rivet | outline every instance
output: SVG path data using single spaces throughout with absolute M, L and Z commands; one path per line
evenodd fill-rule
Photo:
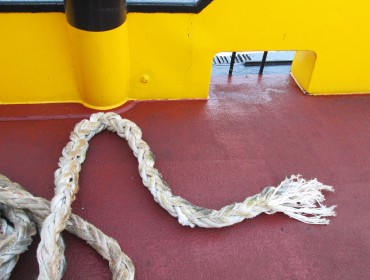
M 147 75 L 143 75 L 141 78 L 141 82 L 144 83 L 148 83 L 149 79 L 149 76 Z

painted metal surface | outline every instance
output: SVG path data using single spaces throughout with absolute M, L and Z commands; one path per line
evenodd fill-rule
M 75 76 L 82 103 L 88 107 L 106 109 L 119 106 L 124 103 L 129 99 L 128 94 L 129 89 L 128 86 L 130 74 L 129 63 L 128 27 L 125 23 L 120 26 L 112 30 L 103 32 L 90 32 L 78 29 L 68 26 L 68 33 L 71 44 L 71 50 L 73 61 L 78 62 L 75 66 Z
M 292 66 L 292 74 L 303 89 L 310 94 L 370 93 L 370 81 L 367 67 L 370 63 L 369 45 L 370 5 L 368 1 L 362 0 L 350 4 L 331 0 L 324 2 L 316 0 L 309 3 L 296 3 L 289 0 L 277 3 L 273 0 L 248 2 L 241 0 L 232 1 L 219 0 L 211 3 L 199 14 L 155 13 L 129 13 L 126 22 L 116 30 L 101 32 L 81 33 L 75 36 L 62 13 L 35 14 L 9 13 L 0 13 L 0 24 L 7 27 L 0 30 L 2 41 L 0 56 L 1 66 L 0 103 L 81 102 L 91 107 L 103 109 L 111 108 L 130 100 L 183 99 L 206 99 L 208 95 L 212 60 L 215 54 L 224 51 L 291 50 L 298 50 Z M 246 13 L 246 11 L 263 11 L 265 20 L 261 22 L 259 13 Z M 346 59 L 338 59 L 344 55 Z
M 203 206 L 217 208 L 258 192 L 263 187 L 279 183 L 286 175 L 300 173 L 306 178 L 316 178 L 335 187 L 336 192 L 327 196 L 327 204 L 338 204 L 338 213 L 329 226 L 315 226 L 303 224 L 282 215 L 264 215 L 229 228 L 208 230 L 182 227 L 153 201 L 150 193 L 141 185 L 136 160 L 123 140 L 106 131 L 93 139 L 80 176 L 80 191 L 72 210 L 95 224 L 117 240 L 136 265 L 137 279 L 143 280 L 184 279 L 229 280 L 252 279 L 324 279 L 367 279 L 370 272 L 370 223 L 370 190 L 368 184 L 370 179 L 369 116 L 370 100 L 368 96 L 350 96 L 312 97 L 303 95 L 289 76 L 260 76 L 218 77 L 212 81 L 209 101 L 140 102 L 121 115 L 136 122 L 143 129 L 143 138 L 148 141 L 156 157 L 157 166 L 175 193 Z M 35 195 L 51 199 L 53 192 L 53 173 L 62 150 L 74 125 L 82 116 L 93 111 L 76 104 L 26 105 L 0 106 L 0 172 L 23 185 Z M 67 243 L 67 273 L 64 279 L 110 279 L 107 263 L 85 244 L 67 233 L 63 233 Z M 21 258 L 12 279 L 35 279 L 39 270 L 35 260 L 37 239 L 30 250 Z M 44 116 L 44 120 L 27 119 L 27 116 Z

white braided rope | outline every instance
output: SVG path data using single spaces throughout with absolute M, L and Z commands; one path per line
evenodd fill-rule
M 92 247 L 105 259 L 109 261 L 109 266 L 114 279 L 126 279 L 130 280 L 134 279 L 135 268 L 129 257 L 122 252 L 117 242 L 113 239 L 107 236 L 94 226 L 72 213 L 66 225 L 66 229 L 70 232 L 88 243 Z M 26 209 L 25 214 L 32 220 L 36 222 L 40 229 L 43 222 L 50 213 L 50 202 L 43 198 L 35 197 L 21 187 L 19 184 L 11 182 L 8 178 L 0 174 L 0 206 L 16 209 Z M 14 257 L 17 260 L 20 253 L 26 250 L 30 242 L 25 242 L 21 240 L 13 243 L 20 248 L 18 254 L 12 254 L 8 245 L 0 240 L 0 256 Z M 10 266 L 0 258 L 0 279 L 8 279 L 11 271 L 15 264 Z M 11 218 L 3 212 L 5 217 L 15 224 L 16 220 Z M 34 233 L 30 230 L 28 236 L 29 240 Z M 3 273 L 4 269 L 8 271 L 8 274 Z M 64 248 L 62 237 L 61 243 Z
M 194 227 L 195 225 L 208 228 L 228 226 L 242 221 L 247 218 L 252 218 L 262 213 L 272 214 L 278 211 L 282 212 L 291 217 L 306 223 L 317 224 L 326 224 L 330 222 L 324 217 L 335 216 L 334 206 L 328 207 L 322 204 L 325 199 L 321 190 L 333 191 L 332 187 L 324 185 L 315 180 L 307 181 L 296 175 L 286 179 L 277 187 L 267 187 L 259 194 L 247 198 L 242 202 L 225 206 L 219 210 L 215 210 L 199 207 L 178 196 L 174 196 L 159 172 L 154 166 L 154 158 L 147 143 L 141 139 L 142 135 L 141 130 L 131 121 L 124 119 L 114 113 L 98 113 L 92 115 L 89 120 L 84 120 L 77 124 L 71 135 L 71 140 L 63 150 L 63 155 L 59 161 L 59 168 L 55 173 L 55 195 L 51 202 L 50 208 L 51 212 L 44 221 L 41 232 L 41 240 L 37 253 L 40 269 L 39 279 L 61 279 L 65 270 L 64 249 L 61 233 L 65 228 L 69 229 L 71 221 L 77 218 L 71 212 L 71 205 L 74 200 L 79 187 L 78 182 L 81 165 L 84 161 L 88 147 L 88 141 L 95 135 L 105 129 L 115 132 L 127 141 L 139 164 L 139 172 L 144 185 L 148 188 L 157 202 L 183 225 Z M 127 256 L 122 253 L 128 261 L 122 261 L 125 273 L 121 274 L 121 278 L 113 279 L 133 279 L 133 269 Z M 36 215 L 39 221 L 43 219 L 49 209 L 43 207 L 43 215 Z M 39 203 L 40 198 L 35 199 L 29 194 L 28 198 L 30 203 Z M 111 267 L 114 276 L 118 266 Z
M 5 217 L 0 219 L 0 279 L 8 279 L 19 258 L 19 255 L 25 251 L 32 241 L 32 236 L 36 234 L 35 224 L 29 217 L 25 211 L 21 209 L 15 209 L 6 205 L 0 204 L 0 212 Z M 13 225 L 11 225 L 6 221 L 10 221 Z

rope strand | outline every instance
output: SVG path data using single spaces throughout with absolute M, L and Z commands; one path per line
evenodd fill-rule
M 38 247 L 37 254 L 40 269 L 39 280 L 54 279 L 61 279 L 65 271 L 64 243 L 60 233 L 65 229 L 86 241 L 101 254 L 103 258 L 107 259 L 114 279 L 134 279 L 134 267 L 129 257 L 124 254 L 116 241 L 105 235 L 101 231 L 71 212 L 71 206 L 79 189 L 79 174 L 89 146 L 88 142 L 91 138 L 105 129 L 117 133 L 120 137 L 125 139 L 138 161 L 138 168 L 143 184 L 151 193 L 155 201 L 171 215 L 177 218 L 179 223 L 185 226 L 212 228 L 226 227 L 263 213 L 270 214 L 281 212 L 302 222 L 313 224 L 329 224 L 327 217 L 335 215 L 334 206 L 328 207 L 322 204 L 325 199 L 321 191 L 333 191 L 332 187 L 321 184 L 316 179 L 307 181 L 298 176 L 287 178 L 277 187 L 267 187 L 259 194 L 246 198 L 243 202 L 235 203 L 226 206 L 218 210 L 209 209 L 197 206 L 178 196 L 173 195 L 170 188 L 154 165 L 154 157 L 147 143 L 142 140 L 142 132 L 136 124 L 113 113 L 99 113 L 91 115 L 90 120 L 83 120 L 76 125 L 70 137 L 71 141 L 64 148 L 55 174 L 55 195 L 50 202 L 42 198 L 34 197 L 19 185 L 0 174 L 0 212 L 5 219 L 0 220 L 0 278 L 8 279 L 20 253 L 26 250 L 31 241 L 31 236 L 35 234 L 35 223 L 40 229 L 41 242 Z M 7 223 L 7 219 L 15 225 L 13 230 Z

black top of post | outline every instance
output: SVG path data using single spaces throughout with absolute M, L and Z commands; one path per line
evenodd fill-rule
M 65 10 L 66 16 L 69 24 L 78 29 L 89 31 L 107 31 L 118 27 L 123 24 L 126 18 L 127 10 L 125 0 L 64 0 Z

